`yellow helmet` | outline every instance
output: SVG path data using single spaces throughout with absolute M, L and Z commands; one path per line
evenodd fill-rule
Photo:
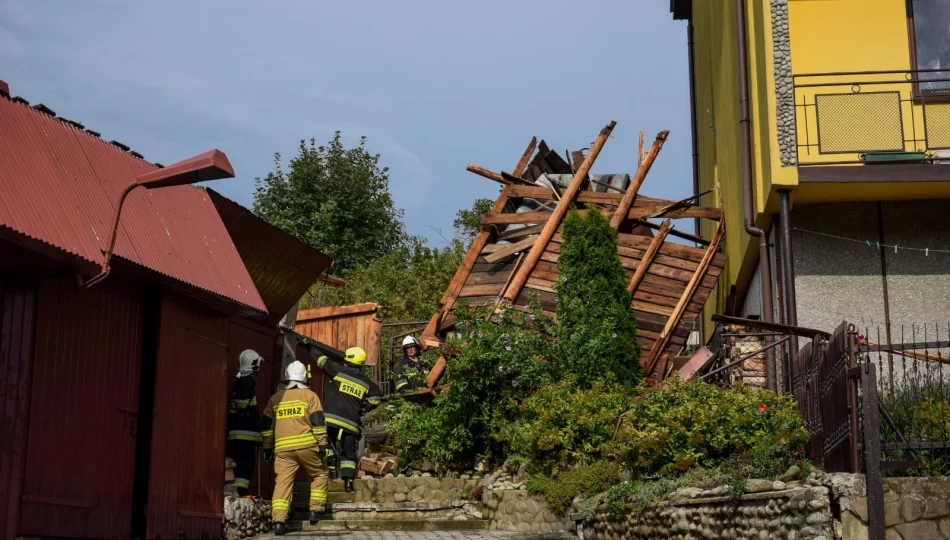
M 365 363 L 367 356 L 365 351 L 360 347 L 349 347 L 345 352 L 345 358 L 346 362 L 354 365 L 361 366 Z

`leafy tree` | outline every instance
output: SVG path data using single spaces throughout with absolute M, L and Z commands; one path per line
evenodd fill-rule
M 636 338 L 636 316 L 630 308 L 631 296 L 626 288 L 627 282 L 620 260 L 616 252 L 616 231 L 610 226 L 609 220 L 592 206 L 583 217 L 575 209 L 569 213 L 563 224 L 563 241 L 558 261 L 560 282 L 556 284 L 559 358 L 568 373 L 573 374 L 579 387 L 587 388 L 597 379 L 613 374 L 621 384 L 634 385 L 643 380 L 639 363 L 640 348 Z
M 404 211 L 396 208 L 388 189 L 388 168 L 379 167 L 379 155 L 372 155 L 366 149 L 366 137 L 354 148 L 344 148 L 338 130 L 327 145 L 316 146 L 314 139 L 300 142 L 297 156 L 290 160 L 289 171 L 283 170 L 280 153 L 275 154 L 275 170 L 262 179 L 255 179 L 254 212 L 264 220 L 279 227 L 311 246 L 334 258 L 333 274 L 337 274 L 370 264 L 387 255 L 406 241 L 405 227 L 401 220 Z
M 481 198 L 475 200 L 471 209 L 463 209 L 459 210 L 453 224 L 457 236 L 469 240 L 473 239 L 481 229 L 481 216 L 489 213 L 494 205 L 494 201 L 487 199 Z

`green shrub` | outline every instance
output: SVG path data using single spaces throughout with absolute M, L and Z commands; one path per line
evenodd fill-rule
M 695 467 L 716 465 L 731 456 L 779 469 L 803 458 L 808 436 L 793 398 L 788 395 L 779 396 L 769 391 L 740 385 L 731 389 L 723 389 L 698 381 L 685 382 L 676 377 L 655 388 L 643 392 L 632 400 L 630 413 L 623 421 L 609 453 L 636 474 L 674 475 Z
M 556 312 L 558 321 L 557 336 L 558 359 L 580 388 L 588 387 L 597 379 L 614 377 L 622 384 L 634 386 L 643 379 L 639 364 L 640 347 L 636 339 L 636 318 L 630 306 L 631 296 L 626 287 L 628 282 L 616 251 L 616 232 L 610 225 L 608 219 L 592 206 L 583 217 L 572 209 L 564 222 L 558 265 L 561 280 L 555 286 L 558 302 Z
M 678 489 L 687 487 L 704 489 L 708 489 L 727 484 L 730 478 L 717 468 L 710 469 L 698 468 L 689 470 L 679 476 L 629 481 L 614 485 L 607 491 L 604 500 L 605 506 L 611 519 L 618 520 L 630 513 L 637 515 L 641 514 L 648 506 L 658 503 L 668 494 Z
M 392 429 L 397 447 L 408 455 L 428 459 L 436 464 L 446 466 L 453 461 L 481 459 L 500 459 L 505 453 L 503 429 L 516 418 L 521 401 L 542 386 L 555 380 L 554 367 L 543 359 L 551 357 L 552 323 L 535 301 L 530 306 L 523 308 L 502 304 L 495 313 L 494 306 L 470 310 L 463 304 L 456 309 L 460 337 L 449 339 L 446 349 L 457 352 L 450 358 L 445 380 L 449 386 L 429 405 L 401 404 L 396 414 Z
M 542 387 L 521 404 L 518 417 L 509 423 L 505 432 L 513 453 L 530 458 L 535 469 L 550 473 L 575 465 L 606 457 L 618 417 L 627 409 L 634 394 L 632 390 L 609 380 L 599 379 L 589 389 L 573 391 L 573 381 L 565 380 Z
M 911 442 L 940 442 L 948 440 L 950 431 L 950 380 L 931 372 L 907 376 L 892 387 L 883 381 L 879 390 L 882 403 L 894 422 L 904 440 Z M 940 448 L 916 450 L 915 454 L 923 464 L 921 468 L 910 471 L 899 471 L 899 475 L 914 474 L 926 476 L 950 476 L 950 450 Z M 881 421 L 882 441 L 891 443 L 901 442 L 901 438 L 888 423 Z M 903 451 L 887 451 L 886 459 L 900 460 L 908 459 Z
M 605 461 L 598 461 L 588 465 L 582 465 L 561 472 L 554 476 L 538 475 L 532 476 L 527 483 L 527 488 L 530 493 L 544 496 L 550 509 L 558 515 L 563 515 L 571 506 L 573 499 L 579 495 L 586 498 L 592 497 L 605 491 L 620 480 L 620 467 L 613 463 Z

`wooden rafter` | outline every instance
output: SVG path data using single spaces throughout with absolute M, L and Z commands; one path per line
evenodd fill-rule
M 637 268 L 628 285 L 628 290 L 631 294 L 635 293 L 660 249 L 671 228 L 671 222 L 668 218 L 663 223 L 641 260 Z
M 501 248 L 486 256 L 485 259 L 488 263 L 495 263 L 511 255 L 529 248 L 534 245 L 537 239 L 534 235 L 517 242 L 501 246 Z
M 618 207 L 611 220 L 611 226 L 617 230 L 624 221 L 636 198 L 638 192 L 669 134 L 668 130 L 659 132 L 650 150 L 638 168 L 628 188 L 620 202 L 618 203 Z
M 507 180 L 500 174 L 470 163 L 466 168 L 468 171 L 503 184 L 510 184 L 511 182 Z
M 537 137 L 532 137 L 532 138 L 518 163 L 512 173 L 512 176 L 521 177 L 524 172 L 537 145 Z
M 644 372 L 648 374 L 652 373 L 670 341 L 674 330 L 679 323 L 700 284 L 705 276 L 718 250 L 725 232 L 725 220 L 721 219 L 715 235 L 698 266 L 689 281 L 685 290 L 671 313 L 646 362 Z
M 561 199 L 555 207 L 533 247 L 529 252 L 504 292 L 503 297 L 511 302 L 517 299 L 554 233 L 563 219 L 598 155 L 602 149 L 616 124 L 615 120 L 603 128 L 591 148 L 584 161 L 575 173 L 570 183 L 563 193 Z

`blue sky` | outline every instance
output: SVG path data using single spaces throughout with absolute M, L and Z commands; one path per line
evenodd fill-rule
M 648 195 L 677 199 L 691 192 L 688 76 L 685 23 L 671 20 L 667 0 L 608 0 L 584 3 L 558 0 L 402 1 L 176 1 L 149 2 L 0 0 L 0 78 L 10 85 L 12 94 L 47 105 L 61 115 L 128 145 L 152 161 L 170 163 L 215 147 L 227 152 L 238 178 L 215 182 L 213 187 L 243 205 L 253 204 L 253 179 L 273 169 L 273 152 L 281 152 L 286 163 L 303 137 L 325 142 L 339 129 L 348 145 L 367 135 L 369 148 L 390 168 L 390 188 L 411 233 L 426 235 L 435 246 L 442 243 L 433 227 L 450 236 L 455 212 L 479 197 L 495 198 L 499 185 L 464 171 L 469 161 L 494 170 L 511 170 L 533 134 L 560 151 L 587 147 L 606 122 L 617 119 L 618 126 L 593 169 L 599 173 L 634 172 L 639 130 L 646 130 L 648 144 L 661 128 L 672 132 L 642 192 Z

